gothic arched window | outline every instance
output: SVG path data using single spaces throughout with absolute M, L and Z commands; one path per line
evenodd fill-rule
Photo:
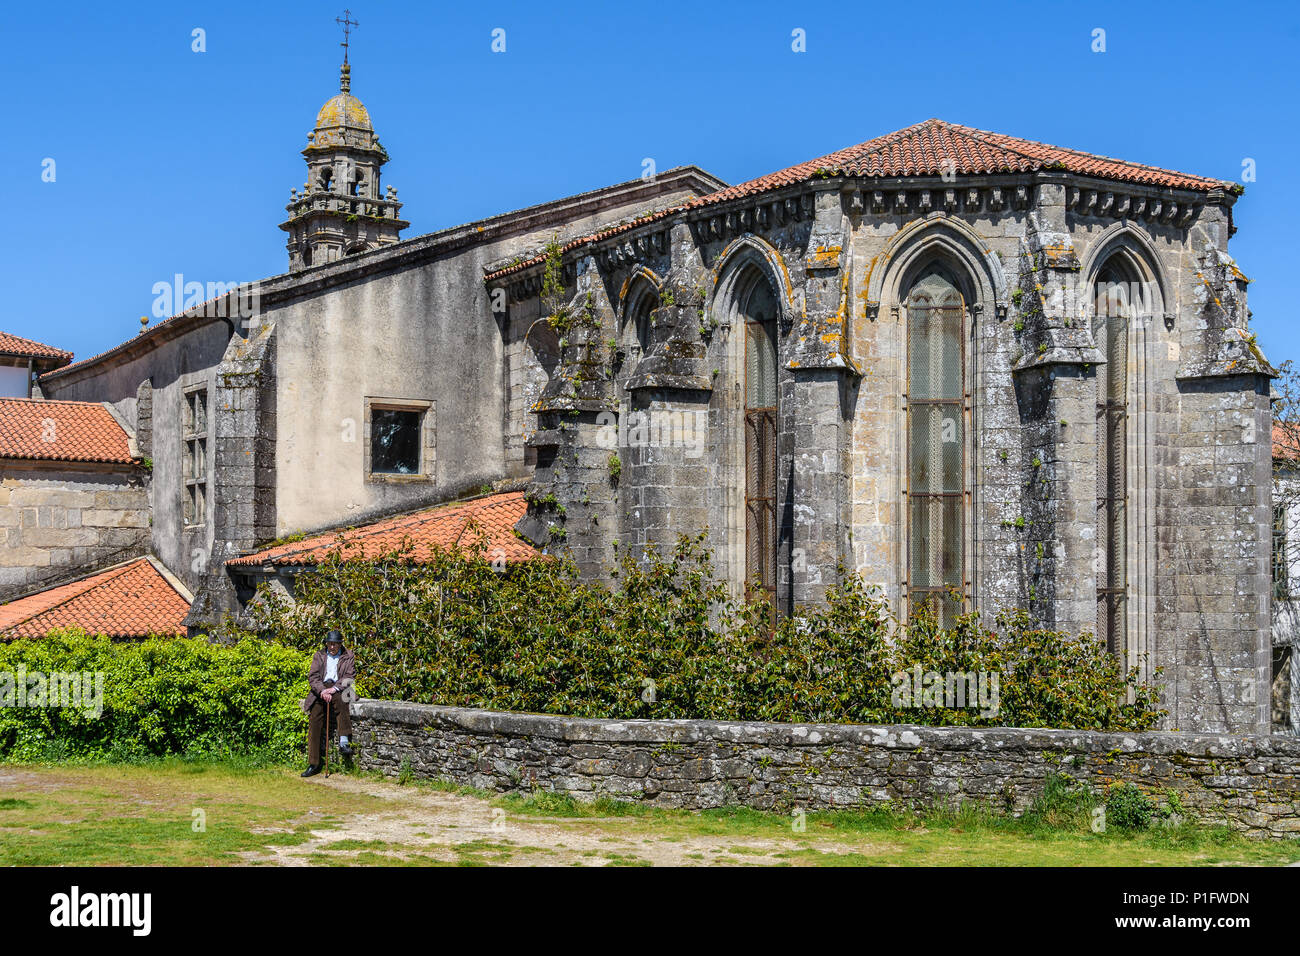
M 776 587 L 777 511 L 777 422 L 778 400 L 777 380 L 778 348 L 777 327 L 778 303 L 770 285 L 764 278 L 758 278 L 751 287 L 741 312 L 744 321 L 745 351 L 744 363 L 745 431 L 746 581 L 760 588 L 775 613 Z
M 654 310 L 658 308 L 660 303 L 657 289 L 648 280 L 638 280 L 636 290 L 628 301 L 620 344 L 627 357 L 627 365 L 633 366 L 649 352 L 651 343 L 651 330 Z
M 1128 332 L 1133 312 L 1130 279 L 1114 265 L 1108 263 L 1098 275 L 1095 288 L 1094 336 L 1097 347 L 1106 360 L 1097 371 L 1097 634 L 1114 654 L 1125 650 L 1125 622 L 1127 539 L 1127 498 L 1126 447 Z
M 965 425 L 964 299 L 955 284 L 938 269 L 931 269 L 914 284 L 906 300 L 907 329 L 908 531 L 908 588 L 909 610 L 928 602 L 933 603 L 940 622 L 948 624 L 963 610 L 964 594 Z

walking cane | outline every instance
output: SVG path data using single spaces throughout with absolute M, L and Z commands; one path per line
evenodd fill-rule
M 325 738 L 324 743 L 324 764 L 325 776 L 328 778 L 330 774 L 329 767 L 330 719 L 332 715 L 332 696 L 326 700 L 326 719 L 324 723 Z

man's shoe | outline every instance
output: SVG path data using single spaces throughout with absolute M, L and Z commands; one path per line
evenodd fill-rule
M 351 743 L 341 743 L 339 746 L 339 751 L 342 756 L 346 758 L 352 758 L 354 752 L 350 744 Z
M 321 772 L 321 767 L 318 765 L 310 765 L 301 775 L 301 777 L 305 778 L 313 776 Z

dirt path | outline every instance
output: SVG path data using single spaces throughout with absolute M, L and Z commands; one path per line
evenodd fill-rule
M 264 853 L 246 854 L 247 861 L 293 866 L 320 864 L 323 854 L 333 857 L 365 857 L 367 853 L 382 853 L 413 862 L 480 862 L 498 865 L 689 865 L 723 862 L 769 865 L 783 863 L 782 856 L 790 850 L 814 847 L 825 852 L 845 852 L 842 841 L 789 840 L 739 836 L 717 837 L 654 826 L 636 817 L 543 817 L 513 814 L 477 796 L 419 789 L 341 775 L 319 780 L 318 785 L 392 801 L 392 810 L 348 815 L 337 828 L 312 830 L 308 842 L 292 846 L 269 847 Z M 858 852 L 886 849 L 857 843 L 852 849 Z

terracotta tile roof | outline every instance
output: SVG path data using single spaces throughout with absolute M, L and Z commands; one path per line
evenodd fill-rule
M 184 620 L 190 609 L 190 596 L 182 593 L 151 559 L 144 557 L 113 568 L 0 605 L 0 639 L 43 636 L 55 629 L 78 626 L 90 633 L 119 637 L 185 634 Z
M 874 178 L 942 175 L 949 171 L 962 175 L 1030 172 L 1045 169 L 1062 169 L 1080 175 L 1146 185 L 1203 191 L 1230 187 L 1231 183 L 1120 160 L 930 119 L 924 122 L 800 164 L 687 201 L 670 208 L 569 242 L 563 248 L 567 251 L 681 212 L 751 196 L 826 174 Z M 487 275 L 489 281 L 532 267 L 545 257 L 538 256 Z
M 1274 422 L 1272 426 L 1272 455 L 1274 459 L 1300 459 L 1300 427 L 1293 423 L 1279 422 Z
M 0 331 L 0 355 L 35 358 L 40 359 L 57 359 L 64 363 L 72 359 L 73 353 L 55 348 L 38 342 Z
M 496 560 L 498 551 L 508 564 L 538 558 L 541 552 L 513 534 L 513 527 L 527 510 L 523 492 L 504 492 L 462 502 L 445 505 L 352 528 L 322 534 L 229 560 L 226 565 L 240 567 L 315 565 L 340 547 L 340 536 L 348 559 L 364 560 L 373 559 L 400 547 L 408 540 L 413 547 L 412 558 L 418 562 L 429 558 L 433 549 L 449 549 L 452 545 L 471 546 L 481 534 L 486 546 L 485 555 L 489 560 Z
M 102 404 L 90 402 L 51 401 L 0 397 L 0 458 L 132 464 L 128 435 Z

